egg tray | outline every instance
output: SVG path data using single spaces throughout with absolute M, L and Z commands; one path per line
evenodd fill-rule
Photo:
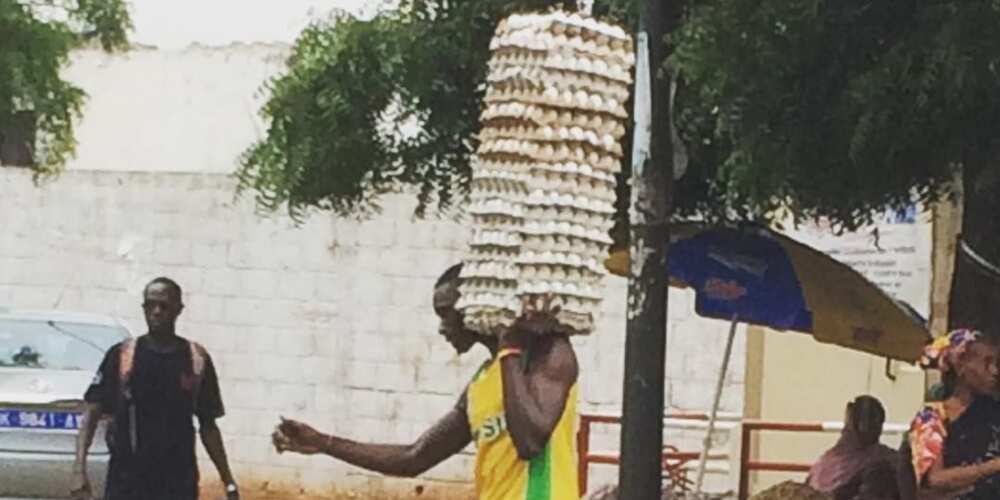
M 577 334 L 590 333 L 600 308 L 605 255 L 611 242 L 608 232 L 613 224 L 616 176 L 621 168 L 622 148 L 631 70 L 635 61 L 631 38 L 621 29 L 583 16 L 556 11 L 545 14 L 512 15 L 500 23 L 493 39 L 478 149 L 472 165 L 471 214 L 473 230 L 461 277 L 459 309 L 463 311 L 466 326 L 483 334 L 497 334 L 516 320 L 525 302 L 548 296 L 560 307 L 557 318 L 562 325 Z

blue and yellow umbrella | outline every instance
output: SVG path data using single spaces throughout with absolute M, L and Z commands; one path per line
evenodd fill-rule
M 908 306 L 894 299 L 855 270 L 821 252 L 774 231 L 758 227 L 728 228 L 710 228 L 694 225 L 682 225 L 675 228 L 669 258 L 669 270 L 672 286 L 691 287 L 696 293 L 696 312 L 704 317 L 743 322 L 780 330 L 788 330 L 810 334 L 818 341 L 902 361 L 915 362 L 931 336 L 924 323 Z M 613 274 L 628 276 L 628 251 L 615 251 L 605 264 Z
M 906 304 L 895 300 L 855 270 L 823 253 L 779 233 L 760 227 L 726 228 L 710 228 L 694 225 L 681 225 L 672 229 L 672 240 L 668 261 L 671 286 L 693 288 L 696 294 L 696 311 L 700 316 L 732 321 L 697 475 L 696 491 L 700 492 L 713 430 L 737 325 L 743 322 L 775 329 L 811 334 L 815 340 L 888 358 L 912 362 L 917 360 L 931 336 L 924 323 Z M 614 275 L 629 276 L 629 257 L 626 250 L 612 252 L 605 265 Z

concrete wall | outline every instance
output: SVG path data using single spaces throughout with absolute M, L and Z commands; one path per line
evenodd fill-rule
M 438 337 L 429 294 L 437 274 L 459 258 L 467 230 L 454 221 L 413 221 L 411 199 L 402 195 L 387 197 L 383 215 L 365 223 L 316 215 L 297 228 L 284 218 L 260 218 L 249 201 L 233 201 L 234 180 L 219 174 L 70 171 L 52 183 L 36 187 L 25 170 L 0 167 L 0 302 L 14 307 L 92 311 L 122 316 L 141 334 L 140 292 L 145 282 L 158 275 L 172 276 L 184 286 L 186 307 L 179 331 L 205 344 L 218 364 L 228 414 L 221 423 L 236 473 L 252 499 L 270 490 L 282 499 L 300 491 L 323 495 L 335 490 L 411 494 L 418 485 L 437 488 L 428 498 L 446 498 L 446 492 L 466 493 L 472 465 L 469 453 L 452 459 L 417 481 L 384 480 L 331 460 L 275 455 L 268 438 L 280 415 L 302 418 L 326 430 L 368 441 L 409 442 L 451 407 L 462 387 L 486 355 L 478 350 L 459 360 Z M 679 292 L 673 295 L 666 399 L 673 410 L 707 410 L 723 347 L 726 325 L 693 317 L 691 297 Z M 622 382 L 625 287 L 622 279 L 608 282 L 606 309 L 598 335 L 579 340 L 583 411 L 618 413 Z M 741 336 L 723 401 L 724 412 L 742 411 L 743 346 Z M 596 429 L 594 449 L 614 452 L 618 441 L 617 428 Z M 697 449 L 699 433 L 677 431 L 667 438 L 688 452 Z M 594 484 L 614 480 L 615 469 L 594 467 Z M 202 461 L 205 480 L 217 477 L 206 459 Z M 719 476 L 712 485 L 725 489 L 731 479 Z M 209 149 L 210 139 L 189 146 Z
M 239 154 L 264 133 L 265 125 L 258 114 L 266 95 L 260 91 L 267 80 L 282 71 L 289 47 L 279 44 L 236 44 L 215 49 L 196 45 L 182 49 L 160 50 L 140 48 L 121 54 L 108 54 L 98 50 L 83 50 L 75 52 L 64 76 L 86 91 L 88 95 L 82 118 L 76 129 L 77 157 L 68 164 L 68 169 L 113 171 L 182 172 L 204 172 L 229 173 L 235 170 Z
M 888 424 L 907 424 L 919 408 L 924 388 L 924 373 L 917 368 L 896 363 L 894 367 L 895 382 L 885 377 L 885 359 L 834 346 L 819 344 L 807 336 L 754 329 L 751 338 L 759 336 L 761 361 L 763 365 L 758 417 L 767 421 L 790 422 L 838 422 L 843 421 L 846 403 L 859 395 L 867 394 L 879 398 L 886 407 Z M 755 439 L 755 456 L 762 460 L 810 464 L 837 441 L 838 433 L 801 433 L 761 432 Z M 752 474 L 752 491 L 758 491 L 784 480 L 803 480 L 806 474 L 787 474 L 767 472 Z M 885 434 L 882 442 L 896 449 L 901 443 L 899 435 Z
M 208 2 L 197 0 L 174 0 L 168 3 L 157 0 L 129 0 L 129 6 L 134 28 L 130 33 L 130 39 L 138 43 L 163 48 L 181 48 L 194 43 L 219 46 L 235 42 L 276 42 L 291 43 L 311 21 L 325 18 L 332 11 L 343 9 L 355 15 L 368 18 L 378 9 L 394 5 L 396 1 L 370 0 L 283 0 L 279 2 L 234 0 L 215 0 Z

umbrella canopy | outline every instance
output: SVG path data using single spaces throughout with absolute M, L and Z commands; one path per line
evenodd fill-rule
M 686 285 L 696 291 L 696 313 L 705 317 L 744 322 L 781 330 L 790 330 L 810 334 L 818 341 L 903 361 L 915 362 L 931 336 L 925 325 L 910 309 L 895 300 L 855 270 L 823 253 L 779 233 L 760 227 L 724 228 L 684 224 L 673 229 L 669 266 L 672 285 Z M 628 252 L 623 250 L 612 253 L 605 266 L 614 274 L 628 276 Z
M 696 295 L 696 312 L 701 316 L 732 321 L 697 474 L 696 491 L 700 493 L 706 468 L 707 457 L 738 321 L 776 329 L 796 331 L 812 335 L 815 340 L 890 358 L 913 362 L 918 359 L 925 344 L 932 339 L 925 325 L 909 307 L 893 299 L 855 270 L 823 253 L 776 232 L 761 227 L 713 228 L 687 224 L 673 228 L 668 264 L 671 285 L 694 288 Z M 629 258 L 626 250 L 613 252 L 605 264 L 613 274 L 628 276 Z

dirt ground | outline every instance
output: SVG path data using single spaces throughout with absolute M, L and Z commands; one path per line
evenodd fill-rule
M 241 486 L 241 500 L 474 500 L 475 496 L 470 486 L 462 485 L 403 485 L 378 488 L 378 491 L 355 489 L 348 491 L 332 489 L 328 491 L 307 491 L 297 487 L 260 483 Z M 201 500 L 220 500 L 225 498 L 223 488 L 217 484 L 207 484 L 202 487 Z

